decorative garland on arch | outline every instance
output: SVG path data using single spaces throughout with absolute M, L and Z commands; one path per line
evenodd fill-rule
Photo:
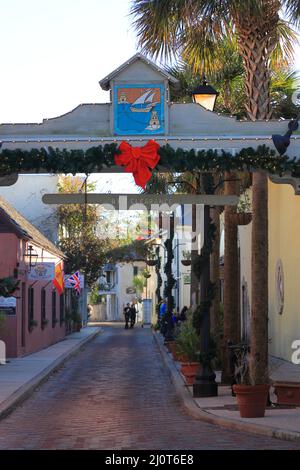
M 264 170 L 271 174 L 283 175 L 285 173 L 290 173 L 294 176 L 300 176 L 300 158 L 295 157 L 291 159 L 286 155 L 280 156 L 273 150 L 264 145 L 260 146 L 255 150 L 251 147 L 243 149 L 234 155 L 224 150 L 185 150 L 180 148 L 174 149 L 168 144 L 157 149 L 160 159 L 157 171 L 161 167 L 169 171 L 182 172 L 195 170 L 209 172 L 240 171 L 247 171 Z M 55 149 L 52 147 L 27 150 L 18 149 L 12 150 L 4 148 L 0 154 L 0 176 L 24 172 L 72 173 L 97 173 L 116 165 L 115 157 L 121 153 L 116 143 L 92 147 L 86 150 Z

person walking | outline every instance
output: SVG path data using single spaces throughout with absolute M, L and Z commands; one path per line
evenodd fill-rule
M 128 304 L 124 307 L 124 311 L 123 311 L 125 318 L 125 329 L 128 329 L 129 327 L 129 321 L 131 317 L 131 310 L 130 303 L 126 303 Z
M 130 309 L 130 328 L 133 328 L 135 324 L 136 320 L 136 308 L 134 303 L 132 303 Z

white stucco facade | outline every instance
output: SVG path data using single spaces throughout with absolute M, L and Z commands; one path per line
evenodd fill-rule
M 55 243 L 58 235 L 58 225 L 55 206 L 45 205 L 42 201 L 42 196 L 47 193 L 53 193 L 57 192 L 57 186 L 60 175 L 40 174 L 23 174 L 18 177 L 17 182 L 11 186 L 0 186 L 0 195 L 6 199 L 9 203 L 48 238 Z

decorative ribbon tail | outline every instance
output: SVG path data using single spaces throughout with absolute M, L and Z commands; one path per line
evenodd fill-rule
M 158 154 L 159 145 L 154 140 L 150 140 L 144 147 L 133 147 L 127 142 L 123 141 L 119 147 L 121 154 L 115 156 L 115 161 L 116 165 L 126 166 L 124 171 L 133 173 L 136 184 L 144 189 L 147 182 L 151 179 L 152 173 L 149 169 L 153 170 L 161 158 Z

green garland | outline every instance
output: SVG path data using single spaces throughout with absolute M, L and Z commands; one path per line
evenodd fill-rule
M 272 174 L 279 174 L 290 173 L 294 176 L 300 176 L 300 159 L 296 157 L 290 160 L 288 156 L 278 156 L 275 151 L 264 145 L 258 147 L 256 151 L 252 147 L 243 149 L 234 156 L 229 152 L 222 150 L 203 150 L 197 151 L 193 150 L 174 149 L 168 144 L 159 148 L 160 161 L 159 165 L 171 171 L 177 172 L 192 171 L 196 170 L 209 172 L 242 171 L 264 170 Z M 119 154 L 118 146 L 114 143 L 90 148 L 86 150 L 79 150 L 55 149 L 51 147 L 38 149 L 25 150 L 17 149 L 13 150 L 5 149 L 0 153 L 0 176 L 16 173 L 28 172 L 71 173 L 96 173 L 115 165 L 114 155 Z

